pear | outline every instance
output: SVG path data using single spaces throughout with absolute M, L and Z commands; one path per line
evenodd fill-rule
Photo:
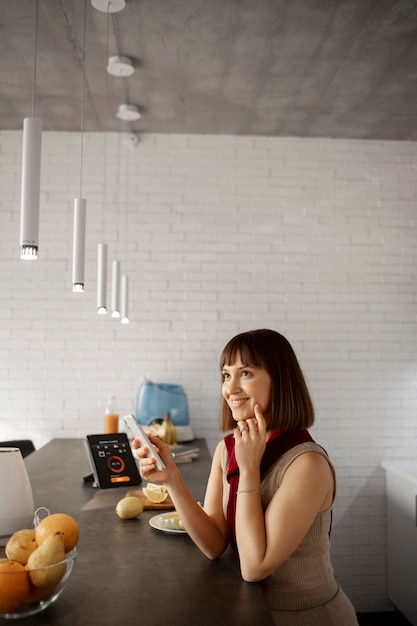
M 35 531 L 34 529 L 23 529 L 18 531 L 17 531 L 11 536 L 5 547 L 6 556 L 9 558 L 7 559 L 16 561 L 23 565 L 26 565 L 29 557 L 38 546 L 36 542 Z
M 67 565 L 64 561 L 66 557 L 65 552 L 65 545 L 62 533 L 57 532 L 48 536 L 45 540 L 29 557 L 26 567 L 31 581 L 34 586 L 41 588 L 49 587 L 58 583 L 64 575 L 66 571 Z
M 118 502 L 115 510 L 118 516 L 122 519 L 133 519 L 138 517 L 143 512 L 144 508 L 144 504 L 143 500 L 134 496 L 126 496 Z

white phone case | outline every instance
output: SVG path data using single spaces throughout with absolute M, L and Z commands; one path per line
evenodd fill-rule
M 136 419 L 134 415 L 127 415 L 123 417 L 123 418 L 133 437 L 139 440 L 142 446 L 146 446 L 149 450 L 150 455 L 156 460 L 157 469 L 162 470 L 166 469 L 165 465 L 161 458 L 156 451 L 153 445 L 149 439 L 143 428 Z

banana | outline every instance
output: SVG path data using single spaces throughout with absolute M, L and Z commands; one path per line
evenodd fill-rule
M 163 441 L 169 445 L 172 445 L 176 443 L 177 437 L 176 428 L 172 422 L 171 417 L 168 412 L 165 417 L 161 426 L 160 434 L 158 435 Z
M 146 427 L 147 434 L 151 434 L 151 435 L 160 437 L 161 433 L 162 424 L 152 424 L 152 425 Z
M 146 428 L 147 433 L 159 437 L 163 441 L 169 445 L 174 445 L 177 440 L 177 434 L 176 429 L 172 421 L 171 417 L 169 413 L 167 413 L 161 424 L 152 424 Z

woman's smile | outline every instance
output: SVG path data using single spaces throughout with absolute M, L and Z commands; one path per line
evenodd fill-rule
M 230 398 L 229 401 L 230 406 L 237 408 L 245 404 L 248 400 L 248 398 Z

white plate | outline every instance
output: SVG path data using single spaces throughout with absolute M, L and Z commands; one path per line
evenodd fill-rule
M 186 534 L 188 533 L 184 530 L 173 528 L 169 526 L 167 521 L 174 514 L 171 512 L 166 512 L 168 513 L 160 514 L 156 515 L 149 520 L 149 523 L 152 528 L 168 533 L 175 534 Z

